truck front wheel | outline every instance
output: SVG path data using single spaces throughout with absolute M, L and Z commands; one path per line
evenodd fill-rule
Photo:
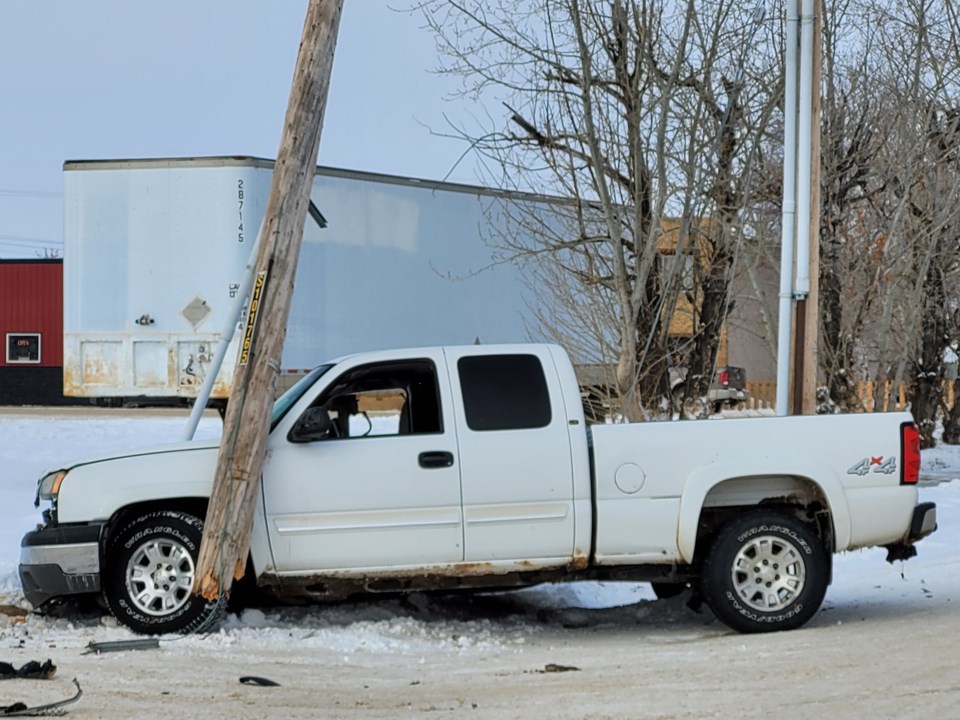
M 111 539 L 107 550 L 104 583 L 104 595 L 110 610 L 120 623 L 140 634 L 188 633 L 215 622 L 222 609 L 221 601 L 208 601 L 192 593 L 203 526 L 202 520 L 188 513 L 177 511 L 159 511 L 146 514 L 132 521 Z
M 821 541 L 810 527 L 794 517 L 781 513 L 757 511 L 731 521 L 719 531 L 707 553 L 701 575 L 701 590 L 705 600 L 720 620 L 737 631 L 747 633 L 786 630 L 800 627 L 813 617 L 821 606 L 830 577 L 830 556 Z

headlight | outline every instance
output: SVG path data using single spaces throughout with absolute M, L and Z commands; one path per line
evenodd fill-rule
M 55 501 L 63 480 L 68 472 L 65 469 L 49 473 L 39 481 L 37 495 L 35 501 L 35 506 L 39 507 L 40 499 L 44 500 Z

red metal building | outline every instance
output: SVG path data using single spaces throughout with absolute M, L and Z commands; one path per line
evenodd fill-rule
M 61 404 L 65 402 L 62 390 L 62 343 L 63 309 L 62 259 L 45 259 L 31 260 L 18 259 L 14 260 L 0 260 L 0 340 L 4 343 L 0 354 L 0 405 L 40 405 Z

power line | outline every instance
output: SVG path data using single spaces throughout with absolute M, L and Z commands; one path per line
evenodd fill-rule
M 0 188 L 0 197 L 34 198 L 43 199 L 62 199 L 64 193 L 58 192 L 8 189 Z
M 40 247 L 63 246 L 63 240 L 48 240 L 37 238 L 22 237 L 5 235 L 0 235 L 0 244 L 9 246 L 28 247 L 33 248 Z

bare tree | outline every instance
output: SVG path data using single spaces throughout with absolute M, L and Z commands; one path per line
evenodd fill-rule
M 960 177 L 958 170 L 957 80 L 960 67 L 950 31 L 950 9 L 930 0 L 852 0 L 839 6 L 824 3 L 825 29 L 824 127 L 821 226 L 822 369 L 833 400 L 846 409 L 862 409 L 854 389 L 858 381 L 873 380 L 875 389 L 872 403 L 874 410 L 892 409 L 897 387 L 904 381 L 924 445 L 932 445 L 936 416 L 943 408 L 943 353 L 958 336 L 949 301 L 957 285 L 957 256 L 960 227 Z
M 732 278 L 741 271 L 751 282 L 764 308 L 762 276 L 778 264 L 781 142 L 777 111 L 783 73 L 776 33 L 764 36 L 744 10 L 726 2 L 534 0 L 522 3 L 427 0 L 418 6 L 436 35 L 446 71 L 463 75 L 465 93 L 497 95 L 505 110 L 474 127 L 454 127 L 486 161 L 490 179 L 503 188 L 533 190 L 566 198 L 545 216 L 520 208 L 514 231 L 500 239 L 501 260 L 525 262 L 534 292 L 538 332 L 569 347 L 576 360 L 600 367 L 617 400 L 634 417 L 656 408 L 667 394 L 669 357 L 681 348 L 687 354 L 688 400 L 707 393 L 728 311 Z M 926 444 L 931 443 L 937 414 L 947 410 L 945 436 L 960 438 L 960 409 L 946 406 L 942 388 L 944 351 L 959 342 L 960 167 L 958 160 L 960 101 L 960 20 L 951 5 L 933 0 L 821 0 L 824 34 L 821 216 L 821 375 L 834 402 L 846 410 L 865 410 L 858 388 L 874 382 L 873 409 L 890 409 L 903 382 Z M 772 353 L 774 317 L 760 312 Z M 687 331 L 675 331 L 684 314 Z
M 821 327 L 819 353 L 821 370 L 832 401 L 841 409 L 862 409 L 856 389 L 858 356 L 857 351 L 879 289 L 877 253 L 870 251 L 869 244 L 878 241 L 875 232 L 865 224 L 871 202 L 886 186 L 876 161 L 884 142 L 886 107 L 879 97 L 880 87 L 871 80 L 873 74 L 869 50 L 875 40 L 870 26 L 856 21 L 864 19 L 846 3 L 837 4 L 822 2 L 823 36 L 822 124 L 821 129 L 820 286 Z M 851 27 L 868 28 L 853 40 L 844 29 Z
M 615 0 L 606 3 L 566 0 L 493 1 L 427 0 L 418 6 L 437 39 L 446 72 L 462 75 L 466 94 L 499 95 L 505 111 L 477 127 L 454 128 L 486 159 L 495 184 L 558 195 L 571 201 L 548 222 L 538 219 L 502 242 L 504 257 L 527 260 L 536 289 L 542 332 L 570 347 L 577 361 L 611 368 L 617 399 L 628 416 L 644 415 L 668 396 L 668 359 L 673 349 L 671 322 L 679 303 L 690 313 L 687 395 L 704 395 L 711 380 L 738 255 L 753 155 L 777 94 L 768 81 L 774 62 L 767 43 L 754 43 L 760 19 L 731 3 L 721 1 Z

